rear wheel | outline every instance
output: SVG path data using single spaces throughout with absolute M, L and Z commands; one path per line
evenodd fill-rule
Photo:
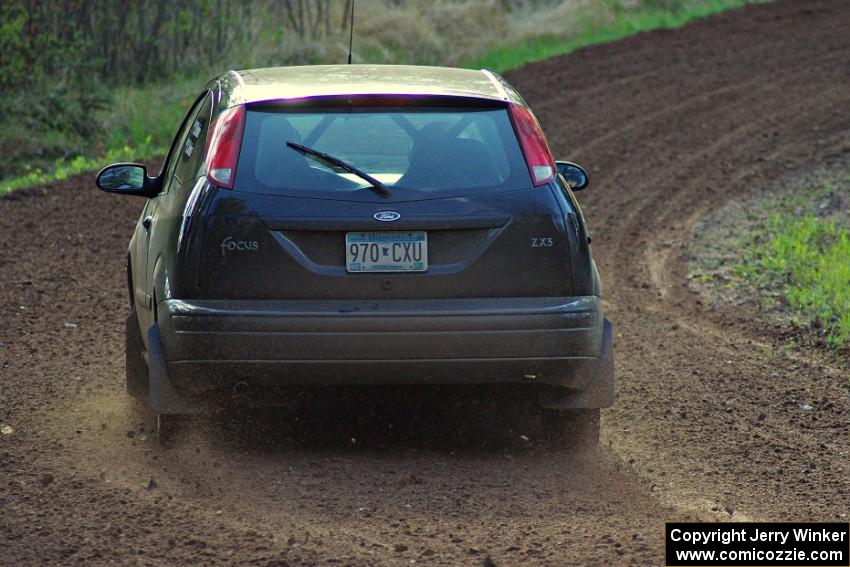
M 598 446 L 600 430 L 600 409 L 575 409 L 571 410 L 541 409 L 541 423 L 545 437 L 551 444 L 570 446 L 582 450 L 593 450 Z
M 157 441 L 162 446 L 169 446 L 172 442 L 180 429 L 184 416 L 169 414 L 156 414 L 155 418 Z
M 134 398 L 143 399 L 147 398 L 149 390 L 148 368 L 143 356 L 144 346 L 139 327 L 138 319 L 134 309 L 130 316 L 126 319 L 125 334 L 125 357 L 126 389 L 128 394 Z

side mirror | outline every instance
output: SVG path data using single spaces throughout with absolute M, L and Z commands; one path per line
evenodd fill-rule
M 121 163 L 110 165 L 104 168 L 97 174 L 96 181 L 97 187 L 106 192 L 149 197 L 151 196 L 152 184 L 147 178 L 145 165 L 131 163 Z
M 572 162 L 560 161 L 556 161 L 556 167 L 558 172 L 564 179 L 573 191 L 579 191 L 585 189 L 589 183 L 589 177 L 587 171 L 582 167 Z

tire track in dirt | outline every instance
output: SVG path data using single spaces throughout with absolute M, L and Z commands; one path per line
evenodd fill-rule
M 123 395 L 124 257 L 140 202 L 97 193 L 88 176 L 0 200 L 0 286 L 0 419 L 15 426 L 16 434 L 0 439 L 0 497 L 5 523 L 0 526 L 0 563 L 291 564 L 479 564 L 486 554 L 498 565 L 659 565 L 665 519 L 835 519 L 850 512 L 848 469 L 850 405 L 840 377 L 848 374 L 846 365 L 821 353 L 783 351 L 779 340 L 750 313 L 728 308 L 708 312 L 686 286 L 688 242 L 696 221 L 724 203 L 827 156 L 850 156 L 850 39 L 850 4 L 841 0 L 814 0 L 747 7 L 673 31 L 656 31 L 527 66 L 508 75 L 533 106 L 560 156 L 580 158 L 594 176 L 591 190 L 579 196 L 589 222 L 616 336 L 619 401 L 603 414 L 603 449 L 589 458 L 536 445 L 534 428 L 501 408 L 436 408 L 414 401 L 400 408 L 372 407 L 286 414 L 267 412 L 195 422 L 172 449 L 160 450 L 147 438 L 150 422 Z M 803 401 L 815 409 L 803 413 L 794 405 Z
M 653 210 L 662 209 L 666 211 L 658 220 L 658 225 L 662 227 L 645 249 L 645 255 L 651 281 L 662 299 L 666 299 L 669 291 L 676 288 L 675 283 L 684 281 L 686 275 L 676 270 L 677 266 L 684 265 L 681 258 L 671 258 L 674 254 L 681 255 L 686 248 L 674 245 L 683 241 L 678 228 L 692 226 L 707 210 L 702 206 L 695 212 L 689 212 L 687 205 L 693 203 L 693 197 L 681 191 L 670 198 L 662 194 L 640 209 L 634 217 L 643 218 Z M 726 132 L 703 150 L 682 162 L 682 169 L 693 167 L 701 161 L 711 162 L 711 158 L 718 160 L 726 153 L 730 152 L 748 136 L 761 131 L 779 115 L 783 121 L 792 120 L 802 105 L 794 102 L 776 114 Z M 698 174 L 687 181 L 696 186 L 707 187 L 721 183 L 739 184 L 759 173 L 760 164 L 751 164 L 736 169 L 718 179 L 716 174 Z M 821 103 L 827 106 L 837 106 L 848 101 L 846 85 L 838 85 L 821 94 Z M 818 138 L 825 143 L 816 145 L 819 151 L 826 152 L 841 148 L 848 140 L 847 133 L 839 132 L 828 139 Z M 786 147 L 784 151 L 789 157 L 804 155 L 803 148 L 810 146 L 811 140 L 807 139 L 793 151 Z M 762 159 L 768 163 L 776 163 L 782 157 L 778 154 Z M 689 216 L 682 222 L 678 219 L 685 214 Z M 652 183 L 661 183 L 662 179 L 654 178 Z M 633 215 L 628 219 L 633 222 Z
M 600 271 L 610 275 L 612 266 L 627 277 L 613 276 L 622 282 L 632 284 L 608 291 L 619 321 L 631 330 L 639 329 L 630 344 L 618 344 L 618 362 L 623 370 L 623 351 L 640 352 L 637 366 L 646 369 L 636 380 L 639 392 L 668 409 L 674 399 L 659 392 L 658 385 L 645 382 L 668 378 L 667 388 L 676 391 L 700 390 L 689 394 L 703 405 L 714 404 L 711 416 L 691 416 L 686 421 L 722 421 L 715 419 L 699 419 L 726 415 L 729 402 L 738 402 L 742 392 L 722 387 L 720 397 L 713 392 L 718 382 L 704 378 L 689 380 L 680 372 L 692 365 L 695 371 L 723 375 L 725 370 L 704 354 L 718 354 L 743 368 L 747 386 L 756 388 L 756 400 L 747 400 L 755 417 L 760 415 L 757 402 L 766 402 L 762 390 L 768 388 L 779 398 L 778 388 L 795 389 L 795 381 L 806 376 L 794 370 L 794 363 L 786 364 L 791 378 L 771 384 L 763 384 L 770 371 L 763 371 L 764 359 L 741 350 L 760 330 L 757 325 L 738 329 L 751 314 L 724 313 L 722 317 L 715 318 L 704 312 L 684 286 L 684 258 L 691 228 L 697 217 L 693 210 L 709 211 L 737 191 L 744 192 L 762 184 L 764 178 L 778 175 L 757 142 L 748 144 L 747 135 L 758 131 L 759 127 L 779 125 L 787 138 L 772 146 L 769 158 L 785 157 L 791 166 L 801 166 L 847 147 L 847 122 L 835 109 L 848 107 L 847 75 L 841 71 L 846 65 L 846 41 L 835 40 L 813 49 L 801 49 L 796 53 L 808 53 L 801 68 L 765 69 L 761 81 L 764 87 L 751 96 L 720 98 L 719 104 L 700 109 L 684 123 L 672 120 L 661 112 L 641 124 L 647 150 L 637 155 L 627 146 L 634 138 L 624 137 L 621 144 L 611 136 L 608 155 L 588 155 L 584 159 L 589 163 L 601 164 L 605 186 L 591 197 L 585 208 L 591 218 L 601 205 L 620 214 L 617 222 L 609 215 L 608 228 L 614 226 L 614 235 L 602 235 L 596 249 L 597 257 L 609 260 Z M 833 416 L 836 434 L 826 436 L 827 446 L 837 449 L 846 445 L 846 397 L 830 372 L 821 372 L 818 393 L 842 401 L 842 411 Z M 672 153 L 668 148 L 696 149 L 698 154 L 662 168 L 660 175 L 641 175 L 640 165 L 651 170 L 653 152 Z M 711 462 L 710 454 L 723 455 L 729 440 L 745 436 L 712 435 L 699 444 L 706 448 L 704 461 Z M 724 340 L 705 341 L 703 329 L 716 327 L 728 329 L 733 326 L 742 343 L 730 345 Z M 657 104 L 644 98 L 625 98 L 617 101 L 635 115 L 641 113 L 641 103 L 650 109 Z M 823 458 L 813 435 L 796 448 L 814 460 Z M 712 175 L 711 159 L 722 166 L 724 187 L 713 187 L 704 181 Z M 774 514 L 788 506 L 768 497 L 754 508 Z M 690 496 L 699 494 L 702 487 L 717 494 L 718 489 L 683 477 L 683 482 L 691 487 Z M 627 187 L 638 199 L 626 198 L 614 188 L 622 179 L 636 179 Z M 695 132 L 706 141 L 676 140 L 678 131 L 691 135 Z M 796 73 L 796 80 L 779 92 L 773 85 L 786 85 L 780 79 Z M 795 423 L 780 434 L 793 437 L 800 427 Z M 813 136 L 811 126 L 830 123 L 830 127 Z M 840 19 L 815 29 L 821 32 L 830 27 L 837 32 Z M 682 336 L 682 321 L 688 321 L 693 337 Z M 622 411 L 631 419 L 644 408 L 626 408 Z M 846 468 L 836 461 L 836 480 L 846 473 Z M 727 499 L 739 500 L 738 490 L 725 490 Z M 615 105 L 610 122 L 616 124 L 621 110 Z M 641 439 L 642 447 L 655 449 L 651 439 Z M 735 424 L 717 423 L 716 431 L 721 432 Z M 644 346 L 645 342 L 654 342 L 658 347 L 649 353 Z M 571 140 L 583 140 L 580 131 L 572 130 Z M 619 163 L 611 163 L 618 152 L 627 157 Z M 763 484 L 757 475 L 749 475 L 753 485 Z M 643 254 L 635 254 L 635 244 L 648 250 Z M 665 414 L 657 411 L 654 419 L 663 423 Z M 671 297 L 657 292 L 668 289 L 673 292 Z M 665 259 L 658 258 L 656 250 L 664 250 Z M 692 351 L 680 348 L 692 341 Z M 628 373 L 634 366 L 627 360 L 625 369 Z M 847 507 L 845 498 L 836 508 Z M 845 48 L 830 53 L 840 43 Z M 694 459 L 694 455 L 687 455 L 683 463 Z M 741 159 L 741 149 L 750 154 Z M 814 121 L 807 113 L 819 114 Z M 700 186 L 711 189 L 700 194 Z M 796 455 L 795 460 L 804 461 L 803 455 Z M 727 96 L 737 92 L 733 89 L 723 94 Z M 580 75 L 582 69 L 574 69 L 573 74 Z M 751 498 L 753 504 L 759 504 L 759 498 Z M 800 470 L 805 470 L 807 465 L 801 461 Z M 596 230 L 593 235 L 596 240 L 601 234 Z M 665 357 L 678 363 L 678 369 Z M 779 173 L 785 169 L 785 163 L 781 163 Z M 681 110 L 681 105 L 672 104 L 673 108 Z M 828 54 L 820 58 L 819 50 Z M 727 357 L 730 350 L 737 356 Z M 741 457 L 740 465 L 749 460 Z M 770 448 L 771 442 L 760 444 Z

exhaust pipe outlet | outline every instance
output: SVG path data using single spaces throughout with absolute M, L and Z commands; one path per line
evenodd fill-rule
M 240 381 L 234 385 L 232 390 L 235 397 L 242 397 L 248 394 L 249 390 L 249 385 L 244 381 Z

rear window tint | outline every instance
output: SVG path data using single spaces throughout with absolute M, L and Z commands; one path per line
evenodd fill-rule
M 239 191 L 286 195 L 304 195 L 346 199 L 358 194 L 370 194 L 368 183 L 353 174 L 338 171 L 287 146 L 288 141 L 304 145 L 342 160 L 384 183 L 396 198 L 412 199 L 528 188 L 532 185 L 506 109 L 425 109 L 361 108 L 305 111 L 251 110 L 247 113 L 246 125 L 234 188 Z

